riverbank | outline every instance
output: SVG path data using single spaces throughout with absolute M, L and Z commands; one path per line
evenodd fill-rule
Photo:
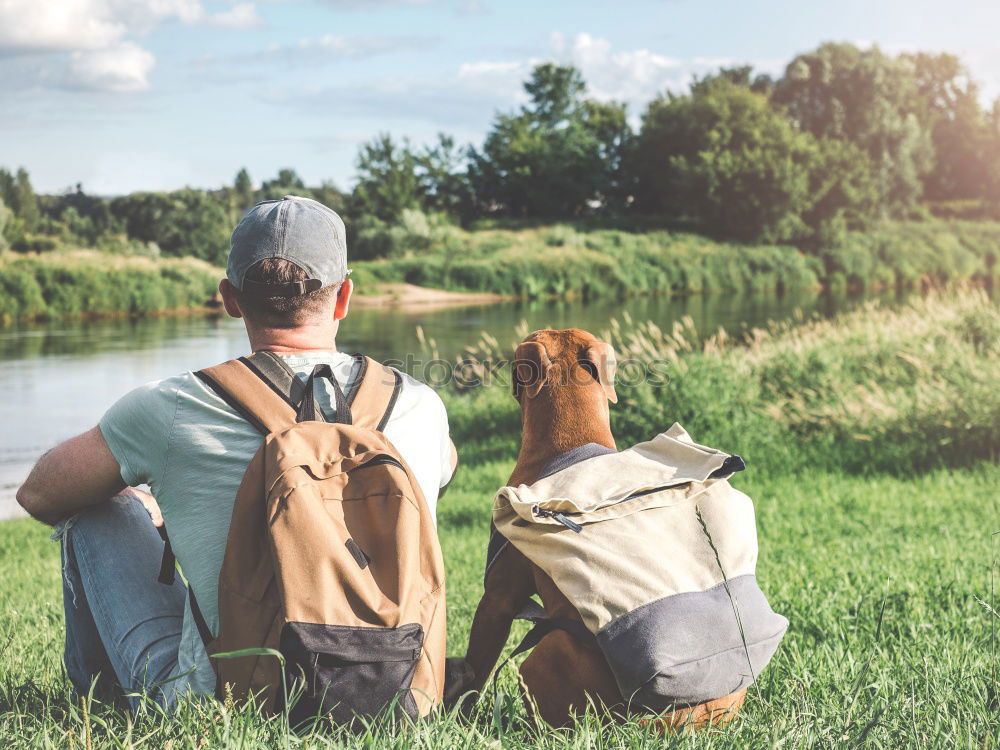
M 929 221 L 889 224 L 869 233 L 849 233 L 839 246 L 808 255 L 791 246 L 747 246 L 716 242 L 700 236 L 659 230 L 578 229 L 565 225 L 536 228 L 463 230 L 449 226 L 424 249 L 407 251 L 399 257 L 352 262 L 359 306 L 483 305 L 507 299 L 568 298 L 587 299 L 653 295 L 760 293 L 769 294 L 811 289 L 859 292 L 863 290 L 933 288 L 964 280 L 992 284 L 999 272 L 996 262 L 1000 246 L 1000 223 Z M 219 314 L 216 286 L 224 271 L 196 259 L 105 254 L 90 249 L 33 254 L 0 253 L 0 325 L 18 321 L 123 315 L 130 316 L 184 312 Z
M 490 292 L 465 292 L 428 288 L 402 282 L 394 283 L 378 283 L 369 288 L 359 288 L 357 293 L 352 297 L 352 306 L 364 309 L 370 308 L 391 307 L 405 310 L 424 309 L 453 306 L 472 306 L 498 303 L 515 299 L 513 295 L 506 295 Z
M 222 315 L 222 310 L 217 291 L 218 281 L 225 275 L 225 270 L 194 258 L 156 258 L 114 255 L 84 249 L 36 254 L 0 253 L 0 326 L 13 323 L 75 318 L 88 319 L 158 315 Z M 511 299 L 510 295 L 477 291 L 472 292 L 425 288 L 403 282 L 377 282 L 365 287 L 354 299 L 354 306 L 365 308 L 381 307 L 416 308 L 491 304 Z
M 873 304 L 828 321 L 785 322 L 734 336 L 707 335 L 682 322 L 668 331 L 651 324 L 609 323 L 622 370 L 618 403 L 611 407 L 613 429 L 620 447 L 644 440 L 679 420 L 698 442 L 742 454 L 748 466 L 732 482 L 755 501 L 760 549 L 757 575 L 774 609 L 792 623 L 773 660 L 752 689 L 738 720 L 716 731 L 675 738 L 669 746 L 734 748 L 845 746 L 922 747 L 990 747 L 998 727 L 990 636 L 991 576 L 999 573 L 991 536 L 1000 517 L 997 428 L 1000 423 L 1000 309 L 978 291 L 916 299 L 895 310 Z M 62 605 L 57 547 L 39 523 L 17 521 L 0 526 L 0 733 L 12 749 L 46 746 L 119 747 L 142 743 L 152 746 L 277 747 L 291 742 L 311 747 L 357 747 L 356 736 L 315 732 L 293 737 L 280 720 L 263 720 L 251 709 L 191 704 L 168 716 L 148 708 L 133 716 L 117 705 L 73 697 L 60 668 Z M 508 476 L 517 452 L 520 415 L 504 381 L 481 389 L 442 389 L 461 462 L 457 476 L 438 506 L 438 522 L 448 575 L 448 655 L 461 654 L 482 588 L 482 567 L 489 530 L 489 498 Z M 655 741 L 634 721 L 615 726 L 582 720 L 570 733 L 532 729 L 517 694 L 516 670 L 508 666 L 499 676 L 496 695 L 487 698 L 469 723 L 442 715 L 416 726 L 375 723 L 364 745 L 384 748 L 502 747 L 643 747 Z M 658 384 L 630 377 L 628 363 L 665 365 L 669 379 Z M 471 361 L 511 356 L 510 342 L 483 339 Z M 504 655 L 526 630 L 518 623 Z
M 424 287 L 474 292 L 483 291 L 530 298 L 550 296 L 590 298 L 653 294 L 739 293 L 767 293 L 820 288 L 857 292 L 868 289 L 932 287 L 967 279 L 991 284 L 1000 272 L 996 266 L 1000 240 L 1000 222 L 930 221 L 886 224 L 868 233 L 847 233 L 837 246 L 808 254 L 788 245 L 742 245 L 714 241 L 703 236 L 653 229 L 634 231 L 567 225 L 524 228 L 482 228 L 469 232 L 451 226 L 439 231 L 430 249 L 390 258 L 352 263 L 361 289 L 371 282 L 405 282 Z
M 74 317 L 155 314 L 170 311 L 201 309 L 213 298 L 219 277 L 218 269 L 207 263 L 193 258 L 154 258 L 103 253 L 93 250 L 72 250 L 38 254 L 0 253 L 0 324 L 23 320 L 39 320 Z

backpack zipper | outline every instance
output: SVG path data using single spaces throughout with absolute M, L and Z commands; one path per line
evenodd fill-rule
M 537 503 L 532 508 L 532 514 L 538 518 L 551 518 L 576 533 L 581 533 L 583 529 L 581 525 L 571 520 L 568 516 L 584 515 L 582 512 L 559 512 L 541 508 Z M 690 485 L 690 481 L 671 485 L 656 487 L 633 493 L 620 500 L 597 509 L 600 510 L 651 494 L 667 490 L 674 489 Z
M 537 504 L 532 507 L 532 514 L 540 518 L 551 518 L 576 533 L 582 533 L 583 527 L 569 519 L 563 513 L 540 508 Z
M 351 469 L 348 473 L 361 469 L 381 465 L 391 465 L 402 469 L 404 468 L 401 462 L 390 455 L 384 454 L 380 454 L 368 461 Z

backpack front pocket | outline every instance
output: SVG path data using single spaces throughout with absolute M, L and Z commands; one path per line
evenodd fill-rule
M 424 632 L 420 624 L 413 623 L 391 628 L 287 622 L 282 630 L 279 647 L 286 660 L 285 672 L 290 693 L 298 684 L 303 690 L 290 712 L 290 720 L 294 725 L 321 714 L 339 724 L 352 725 L 357 718 L 378 716 L 391 708 L 391 715 L 416 719 L 418 712 L 410 687 L 423 646 Z

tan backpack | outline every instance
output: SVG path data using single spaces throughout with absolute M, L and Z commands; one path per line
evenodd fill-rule
M 493 561 L 507 541 L 553 579 L 554 584 L 579 613 L 581 621 L 548 618 L 538 605 L 530 601 L 518 615 L 536 623 L 515 653 L 529 649 L 553 629 L 563 629 L 601 650 L 631 711 L 656 713 L 709 702 L 745 690 L 769 663 L 788 627 L 788 620 L 772 610 L 755 577 L 758 548 L 752 499 L 728 483 L 728 478 L 746 468 L 741 457 L 695 443 L 677 422 L 666 432 L 625 450 L 592 456 L 542 476 L 532 484 L 500 488 L 494 500 L 493 515 L 496 537 L 491 541 Z
M 213 639 L 193 606 L 209 655 L 257 647 L 280 650 L 285 660 L 285 685 L 292 694 L 301 691 L 289 714 L 294 723 L 320 714 L 342 725 L 388 712 L 415 718 L 428 714 L 442 700 L 445 652 L 445 595 L 443 562 L 434 521 L 414 475 L 382 431 L 400 390 L 400 373 L 358 354 L 356 386 L 345 397 L 327 365 L 317 365 L 304 387 L 280 358 L 266 351 L 196 372 L 199 378 L 264 434 L 263 444 L 251 461 L 236 497 L 219 584 L 219 635 Z M 221 689 L 241 699 L 255 694 L 268 710 L 281 710 L 284 698 L 280 661 L 272 655 L 212 659 Z M 327 377 L 332 383 L 337 406 L 335 418 L 327 423 L 312 394 L 316 377 Z

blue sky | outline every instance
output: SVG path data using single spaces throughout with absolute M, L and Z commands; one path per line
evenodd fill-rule
M 293 166 L 310 184 L 328 180 L 349 188 L 358 144 L 384 130 L 422 144 L 444 130 L 464 142 L 480 142 L 495 112 L 512 109 L 523 101 L 520 84 L 534 63 L 550 59 L 579 65 L 596 97 L 627 100 L 634 118 L 658 91 L 683 89 L 692 75 L 745 61 L 776 75 L 795 54 L 830 40 L 879 45 L 887 51 L 933 50 L 959 53 L 990 97 L 1000 95 L 1000 4 L 994 0 L 641 0 L 550 2 L 511 0 L 0 0 L 0 167 L 27 166 L 39 191 L 59 191 L 81 181 L 86 191 L 104 194 L 184 186 L 218 187 L 245 165 L 256 182 L 273 176 L 281 166 Z

